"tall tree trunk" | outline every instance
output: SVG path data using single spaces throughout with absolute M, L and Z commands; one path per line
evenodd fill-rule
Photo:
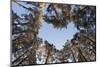
M 71 51 L 73 58 L 74 62 L 76 62 L 76 61 L 72 48 Z
M 79 52 L 78 59 L 79 62 L 87 62 L 87 60 L 82 53 L 81 49 L 79 48 L 77 48 Z
M 50 51 L 48 50 L 46 59 L 45 64 L 49 63 L 48 62 L 49 57 L 50 53 Z

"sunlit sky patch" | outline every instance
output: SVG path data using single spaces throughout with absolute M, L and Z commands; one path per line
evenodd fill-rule
M 62 30 L 58 29 L 55 29 L 52 24 L 48 24 L 44 22 L 40 30 L 39 31 L 39 35 L 38 36 L 42 38 L 43 38 L 44 42 L 46 40 L 50 43 L 54 44 L 55 45 L 57 49 L 62 49 L 63 47 L 63 46 L 67 40 L 71 40 L 72 39 L 74 34 L 79 31 L 75 28 L 75 27 L 73 23 L 74 22 L 69 23 L 67 27 L 67 29 L 60 29 Z

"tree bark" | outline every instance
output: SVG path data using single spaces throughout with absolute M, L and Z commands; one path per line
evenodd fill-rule
M 77 61 L 82 62 L 87 62 L 87 60 L 82 53 L 81 49 L 79 48 L 77 48 L 79 52 L 79 57 L 78 58 L 79 60 Z

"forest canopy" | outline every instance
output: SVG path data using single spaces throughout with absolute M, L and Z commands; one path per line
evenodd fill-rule
M 11 60 L 12 66 L 21 66 L 26 65 L 43 64 L 47 64 L 60 63 L 79 62 L 86 62 L 95 61 L 96 59 L 96 6 L 88 5 L 80 5 L 68 4 L 54 3 L 50 3 L 36 2 L 20 1 L 12 0 L 11 5 L 11 14 L 12 36 L 12 42 L 11 49 L 12 47 L 11 56 Z M 64 43 L 63 49 L 60 50 L 56 48 L 54 44 L 50 43 L 48 40 L 42 41 L 44 40 L 36 35 L 38 35 L 43 23 L 45 23 L 53 25 L 54 29 L 61 29 L 59 30 L 66 29 L 67 31 L 67 27 L 69 23 L 71 23 L 72 22 L 74 24 L 78 31 L 78 32 L 74 34 L 72 39 L 70 40 L 66 40 L 65 45 Z M 20 7 L 19 9 L 13 9 L 13 6 L 16 5 Z M 23 13 L 20 9 L 23 9 L 24 11 Z

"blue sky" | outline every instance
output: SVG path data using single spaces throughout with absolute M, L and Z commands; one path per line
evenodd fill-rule
M 67 39 L 69 40 L 73 38 L 73 35 L 77 32 L 79 31 L 74 27 L 74 26 L 73 22 L 69 23 L 67 27 L 67 29 L 60 29 L 62 30 L 54 28 L 52 24 L 48 24 L 45 22 L 43 22 L 41 29 L 39 31 L 39 35 L 38 36 L 42 38 L 44 39 L 42 40 L 46 40 L 51 43 L 55 45 L 57 49 L 61 49 L 65 43 Z
M 42 38 L 43 38 L 44 42 L 46 40 L 50 43 L 54 44 L 55 45 L 57 49 L 61 49 L 62 47 L 65 43 L 67 39 L 69 40 L 73 38 L 73 35 L 77 32 L 79 31 L 74 27 L 74 26 L 73 22 L 69 23 L 67 27 L 67 29 L 60 29 L 62 30 L 58 29 L 55 29 L 52 24 L 48 24 L 45 22 L 41 22 L 43 23 L 41 29 L 40 28 L 38 36 Z M 12 8 L 14 11 L 16 13 L 21 16 L 22 13 L 25 13 L 23 14 L 27 13 L 27 11 L 21 7 L 20 7 L 17 5 L 13 3 L 12 4 Z M 43 12 L 45 12 L 44 10 Z

